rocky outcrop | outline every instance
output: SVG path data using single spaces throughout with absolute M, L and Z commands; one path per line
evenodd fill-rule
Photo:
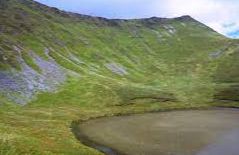
M 66 76 L 64 71 L 53 59 L 49 58 L 49 60 L 45 60 L 35 54 L 35 53 L 31 52 L 31 56 L 32 56 L 34 60 L 41 70 L 41 72 L 40 73 L 32 68 L 26 64 L 22 58 L 19 58 L 19 62 L 21 65 L 21 70 L 19 71 L 15 69 L 13 69 L 6 71 L 0 71 L 0 93 L 7 98 L 12 101 L 19 104 L 25 104 L 34 98 L 35 95 L 40 92 L 49 92 L 56 91 L 57 86 L 63 82 L 65 81 Z

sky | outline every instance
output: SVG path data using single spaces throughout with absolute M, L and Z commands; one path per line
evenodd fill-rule
M 199 21 L 209 26 L 220 33 L 232 38 L 239 38 L 239 0 L 35 0 L 44 4 L 64 10 L 88 15 L 105 17 L 108 18 L 122 18 L 126 19 L 151 17 L 153 16 L 170 18 L 185 15 L 189 15 Z

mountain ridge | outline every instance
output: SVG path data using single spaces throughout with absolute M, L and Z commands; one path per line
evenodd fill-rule
M 196 61 L 192 59 L 202 59 L 200 55 L 206 56 L 209 49 L 215 45 L 221 46 L 221 42 L 231 42 L 227 38 L 189 16 L 185 16 L 174 18 L 163 18 L 155 17 L 139 19 L 131 19 L 127 20 L 119 19 L 108 19 L 100 17 L 94 17 L 67 12 L 54 8 L 48 7 L 32 0 L 6 0 L 1 3 L 9 7 L 2 9 L 0 18 L 2 22 L 0 30 L 3 35 L 0 39 L 2 52 L 1 61 L 2 70 L 8 70 L 14 68 L 20 71 L 10 71 L 13 72 L 1 75 L 6 78 L 15 72 L 20 72 L 25 69 L 24 78 L 20 79 L 26 83 L 35 82 L 35 87 L 30 84 L 20 84 L 15 91 L 11 85 L 6 87 L 7 91 L 2 89 L 3 94 L 7 93 L 20 94 L 9 98 L 17 99 L 18 98 L 25 98 L 22 88 L 26 91 L 30 100 L 38 90 L 53 90 L 47 87 L 51 81 L 43 82 L 39 82 L 43 80 L 41 72 L 44 74 L 44 67 L 51 64 L 55 71 L 56 66 L 65 73 L 70 71 L 79 74 L 87 75 L 94 73 L 121 80 L 124 76 L 130 81 L 144 85 L 139 78 L 144 79 L 146 73 L 151 70 L 158 70 L 161 72 L 177 74 L 174 69 L 166 69 L 162 70 L 159 66 L 163 66 L 178 65 L 179 72 L 183 72 L 189 69 L 183 69 L 187 63 L 182 61 Z M 60 81 L 56 80 L 54 85 L 64 82 L 64 77 L 55 77 L 49 67 L 45 74 L 53 81 L 54 77 Z M 195 51 L 200 50 L 205 51 L 201 54 Z M 23 100 L 19 99 L 20 103 L 28 102 Z M 168 75 L 160 75 L 164 79 Z M 146 59 L 153 60 L 154 64 Z M 204 45 L 199 45 L 197 41 Z M 217 46 L 215 49 L 221 50 Z M 7 82 L 4 79 L 2 83 Z M 37 78 L 31 79 L 32 76 Z M 15 82 L 17 86 L 19 82 Z M 171 94 L 171 90 L 167 90 Z M 14 79 L 16 81 L 20 80 Z

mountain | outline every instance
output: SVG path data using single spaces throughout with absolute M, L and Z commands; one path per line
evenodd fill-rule
M 238 63 L 239 57 L 239 40 L 230 39 L 220 34 L 189 16 L 168 19 L 155 17 L 142 19 L 109 19 L 66 12 L 29 0 L 0 0 L 0 9 L 0 102 L 3 107 L 1 111 L 2 124 L 0 130 L 6 131 L 7 128 L 10 133 L 5 133 L 8 140 L 2 147 L 18 146 L 7 150 L 16 151 L 28 154 L 36 151 L 40 154 L 51 153 L 73 153 L 79 149 L 72 146 L 79 145 L 72 135 L 68 133 L 66 122 L 73 120 L 127 112 L 150 111 L 164 107 L 178 108 L 183 107 L 192 107 L 222 102 L 228 104 L 239 101 L 239 67 Z M 51 134 L 54 127 L 54 132 L 64 133 L 68 139 L 61 138 L 58 144 L 49 138 L 59 136 Z M 80 145 L 81 151 L 89 150 Z M 73 150 L 63 150 L 69 146 Z M 52 121 L 48 125 L 46 120 Z M 48 137 L 43 137 L 45 132 Z M 68 142 L 63 148 L 64 142 Z M 25 107 L 16 106 L 20 104 Z M 36 123 L 37 120 L 43 124 Z M 59 152 L 54 150 L 57 147 Z M 23 147 L 29 145 L 33 147 Z

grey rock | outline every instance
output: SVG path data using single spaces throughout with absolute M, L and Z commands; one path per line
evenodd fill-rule
M 209 54 L 209 57 L 214 59 L 218 58 L 222 55 L 223 55 L 224 52 L 221 50 L 217 50 L 219 51 L 215 51 Z
M 127 75 L 128 73 L 123 66 L 120 65 L 115 63 L 108 63 L 110 64 L 106 64 L 105 66 L 114 73 L 115 73 L 121 76 Z
M 18 70 L 13 69 L 6 71 L 0 71 L 0 94 L 1 94 L 10 100 L 16 103 L 24 105 L 25 104 L 33 99 L 34 99 L 35 95 L 40 92 L 51 92 L 56 91 L 57 87 L 66 80 L 66 76 L 65 72 L 53 59 L 45 60 L 38 56 L 33 52 L 30 52 L 30 54 L 34 60 L 37 65 L 38 65 L 42 72 L 40 73 L 39 73 L 26 64 L 22 58 L 20 56 L 18 60 L 21 66 L 21 71 L 16 71 Z M 19 49 L 16 50 L 20 51 Z

